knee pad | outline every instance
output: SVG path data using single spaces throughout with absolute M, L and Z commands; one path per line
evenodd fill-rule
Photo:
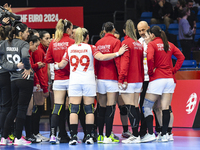
M 80 111 L 80 104 L 72 104 L 70 103 L 69 107 L 70 113 L 76 113 L 78 115 Z
M 120 111 L 120 115 L 127 115 L 127 109 L 125 105 L 121 106 L 119 106 Z
M 152 108 L 154 104 L 155 103 L 147 99 L 144 99 L 143 108 L 142 106 L 143 113 L 145 118 L 150 115 L 153 115 L 152 110 Z
M 172 109 L 170 104 L 169 108 L 169 112 L 172 113 Z
M 26 114 L 28 106 L 26 105 L 18 105 L 17 116 L 15 117 L 19 118 L 26 119 Z
M 88 105 L 84 105 L 84 111 L 86 115 L 89 114 L 93 114 L 94 112 L 94 105 L 92 104 Z
M 60 111 L 62 110 L 62 105 L 60 104 L 54 104 L 54 108 L 53 109 L 52 114 L 59 115 L 60 115 Z

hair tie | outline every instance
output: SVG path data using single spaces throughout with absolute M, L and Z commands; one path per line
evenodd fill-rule
M 16 29 L 20 30 L 22 29 L 18 26 L 17 25 Z
M 66 25 L 67 27 L 67 21 L 69 21 L 65 19 L 63 20 L 62 21 L 65 27 Z
M 158 30 L 161 32 L 162 32 L 162 30 Z

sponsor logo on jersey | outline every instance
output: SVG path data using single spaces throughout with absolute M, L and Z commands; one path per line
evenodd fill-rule
M 17 51 L 18 53 L 18 47 L 6 47 L 6 51 Z
M 97 45 L 97 49 L 101 52 L 103 53 L 106 52 L 110 52 L 110 49 L 111 45 L 99 45 L 98 47 Z
M 197 94 L 196 93 L 192 93 L 189 98 L 186 104 L 187 104 L 186 109 L 187 114 L 191 114 L 193 111 L 196 105 L 197 101 Z

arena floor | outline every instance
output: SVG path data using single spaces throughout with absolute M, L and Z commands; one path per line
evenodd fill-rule
M 54 145 L 52 145 L 47 142 L 45 142 L 37 144 L 32 144 L 29 146 L 0 146 L 0 150 L 61 150 L 65 149 L 76 150 L 95 150 L 93 149 L 108 150 L 137 150 L 199 150 L 200 146 L 200 128 L 196 129 L 190 128 L 173 128 L 172 133 L 173 131 L 174 137 L 174 141 L 172 142 L 161 143 L 159 142 L 146 143 L 136 144 L 124 144 L 120 143 L 116 144 L 102 144 L 86 145 L 87 144 L 70 145 L 65 143 Z M 43 136 L 49 137 L 49 125 L 46 120 L 45 122 L 44 119 L 41 123 L 40 132 Z M 117 136 L 121 137 L 122 127 L 120 126 L 113 126 L 113 131 Z M 78 135 L 79 139 L 83 139 L 83 132 L 81 131 L 81 127 L 79 127 L 79 131 Z M 122 140 L 122 138 L 119 139 Z

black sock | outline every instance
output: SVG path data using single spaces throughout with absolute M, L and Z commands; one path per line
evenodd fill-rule
M 135 107 L 137 114 L 138 119 L 138 123 L 139 123 L 141 119 L 140 115 L 141 116 L 140 114 L 139 107 Z
M 155 118 L 155 124 L 156 124 L 155 128 L 156 132 L 159 132 L 157 133 L 161 132 L 161 127 L 158 121 L 157 116 L 155 111 L 153 110 Z
M 51 131 L 50 135 L 52 135 L 56 136 L 57 134 L 57 127 L 59 123 L 59 116 L 55 114 L 52 114 L 51 123 Z
M 80 106 L 80 113 L 79 111 L 78 117 L 80 121 L 80 123 L 82 127 L 84 134 L 86 134 L 85 120 L 85 113 L 83 107 L 84 106 L 83 103 L 83 101 Z
M 25 123 L 25 119 L 21 118 L 16 118 L 16 126 L 15 133 L 15 137 L 17 137 L 17 139 L 20 139 L 22 135 L 22 133 L 23 127 Z
M 162 110 L 163 117 L 162 118 L 163 125 L 162 128 L 162 135 L 161 133 L 162 136 L 166 134 L 169 123 L 170 118 L 170 114 L 169 109 L 167 110 Z
M 59 117 L 59 126 L 58 124 L 59 128 L 59 136 L 62 137 L 66 136 L 66 118 L 65 120 L 66 116 L 64 115 L 66 115 L 65 111 L 65 107 L 62 107 Z
M 145 118 L 146 120 L 148 131 L 149 134 L 153 134 L 153 115 L 150 115 Z
M 99 110 L 99 114 L 98 121 L 99 135 L 103 135 L 103 131 L 104 127 L 105 119 L 106 107 L 101 107 L 100 105 Z
M 111 134 L 113 123 L 114 116 L 115 110 L 115 105 L 111 105 L 113 106 L 106 106 L 105 122 L 106 124 L 106 135 L 108 138 Z
M 132 129 L 133 133 L 134 136 L 138 137 L 138 131 L 139 121 L 137 112 L 135 108 L 135 106 L 131 105 L 126 105 L 128 111 L 128 115 Z
M 169 135 L 172 133 L 172 127 L 168 127 L 167 131 Z
M 71 128 L 70 133 L 72 138 L 73 136 L 78 134 L 77 133 L 78 124 L 70 124 L 70 130 Z
M 70 113 L 68 108 L 66 111 L 65 109 L 65 116 L 67 121 L 69 132 L 70 130 L 70 126 L 69 117 Z
M 36 107 L 36 111 L 33 111 L 32 117 L 33 127 L 32 125 L 33 133 L 33 134 L 37 135 L 39 132 L 39 126 L 40 118 L 43 112 L 44 108 L 44 106 L 42 105 L 36 105 L 38 106 L 34 106 Z
M 25 127 L 26 137 L 30 137 L 32 133 L 32 116 L 28 116 L 27 114 L 25 122 Z
M 91 132 L 93 128 L 93 124 L 86 124 L 86 135 L 89 135 L 87 134 L 91 135 Z
M 128 130 L 128 125 L 123 125 L 123 132 L 127 132 Z

